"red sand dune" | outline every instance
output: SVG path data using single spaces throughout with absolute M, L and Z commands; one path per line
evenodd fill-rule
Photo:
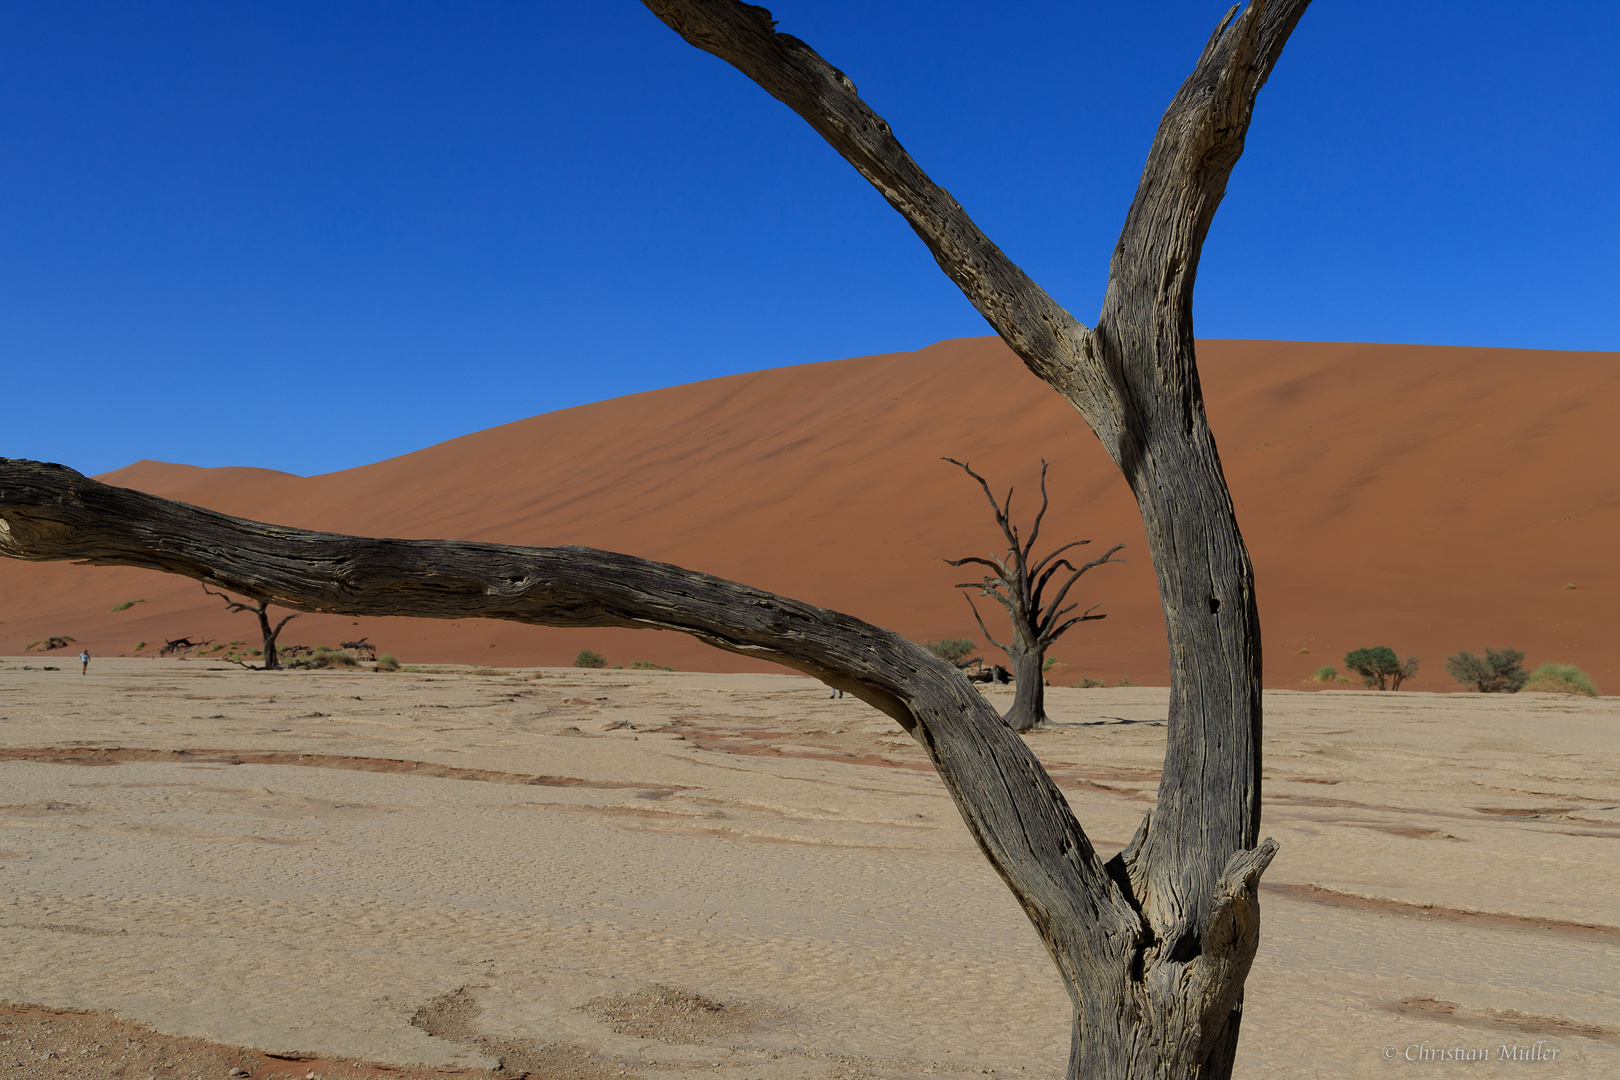
M 1139 520 L 1126 485 L 1073 411 L 991 337 L 946 341 L 919 351 L 757 372 L 636 395 L 531 418 L 357 469 L 307 478 L 265 471 L 138 463 L 105 478 L 237 515 L 317 529 L 374 535 L 479 539 L 531 545 L 584 544 L 676 563 L 849 612 L 916 638 L 981 635 L 955 583 L 970 579 L 939 560 L 994 549 L 998 536 L 980 492 L 941 456 L 969 459 L 999 490 L 1016 483 L 1015 512 L 1025 521 L 1035 507 L 1039 458 L 1050 459 L 1053 505 L 1043 537 L 1127 543 L 1128 565 L 1095 569 L 1075 594 L 1109 618 L 1075 628 L 1054 650 L 1064 676 L 1166 682 L 1162 621 Z M 1620 692 L 1620 421 L 1620 354 L 1326 343 L 1206 341 L 1199 346 L 1205 393 L 1238 511 L 1257 566 L 1268 685 L 1288 688 L 1356 646 L 1383 644 L 1423 659 L 1413 689 L 1454 690 L 1442 660 L 1459 649 L 1518 646 L 1529 660 L 1578 663 L 1608 692 Z M 29 642 L 62 633 L 105 655 L 177 637 L 253 640 L 253 618 L 227 614 L 194 583 L 141 570 L 0 562 L 0 653 L 18 655 Z M 587 646 L 624 665 L 638 659 L 694 670 L 740 670 L 759 666 L 672 633 L 532 628 L 488 621 L 361 620 L 309 614 L 290 624 L 282 640 L 316 645 L 365 636 L 405 661 L 564 665 Z M 112 606 L 134 598 L 147 602 L 114 614 Z

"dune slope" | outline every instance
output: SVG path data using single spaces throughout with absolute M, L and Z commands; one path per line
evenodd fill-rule
M 1033 513 L 1040 458 L 1050 460 L 1053 503 L 1043 537 L 1126 543 L 1128 564 L 1094 570 L 1076 593 L 1109 617 L 1077 628 L 1055 648 L 1061 682 L 1085 675 L 1160 684 L 1167 678 L 1161 614 L 1130 490 L 1075 413 L 993 338 L 946 341 L 918 351 L 757 372 L 625 397 L 523 420 L 357 469 L 305 478 L 262 469 L 204 470 L 142 461 L 106 479 L 245 517 L 357 534 L 478 539 L 521 544 L 584 544 L 681 564 L 846 611 L 914 637 L 982 636 L 956 583 L 972 579 L 940 560 L 994 549 L 999 538 L 978 488 L 940 457 L 966 458 L 1000 490 L 1016 483 L 1015 513 Z M 1613 556 L 1620 529 L 1620 357 L 1615 354 L 1326 343 L 1206 341 L 1199 345 L 1206 401 L 1259 579 L 1269 686 L 1288 687 L 1357 646 L 1383 644 L 1423 659 L 1414 689 L 1453 690 L 1442 660 L 1457 649 L 1515 646 L 1539 661 L 1576 662 L 1610 693 L 1620 686 L 1615 650 L 1620 578 Z M 0 563 L 0 653 L 19 654 L 29 642 L 61 633 L 103 655 L 175 638 L 252 639 L 252 619 L 228 614 L 194 583 L 136 570 Z M 511 664 L 563 664 L 587 646 L 620 663 L 644 660 L 690 670 L 745 670 L 755 665 L 671 633 L 559 630 L 488 623 L 345 619 L 307 614 L 282 639 L 313 644 L 365 637 L 405 659 Z M 993 634 L 1005 626 L 986 609 Z

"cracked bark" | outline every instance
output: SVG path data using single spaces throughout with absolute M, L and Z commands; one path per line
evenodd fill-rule
M 977 843 L 1022 906 L 1058 966 L 1075 1007 L 1069 1077 L 1221 1079 L 1230 1075 L 1241 1014 L 1242 986 L 1258 942 L 1257 882 L 1276 849 L 1258 838 L 1260 799 L 1260 650 L 1252 571 L 1204 413 L 1194 354 L 1191 302 L 1200 247 L 1242 148 L 1255 98 L 1309 0 L 1255 0 L 1222 20 L 1162 119 L 1111 264 L 1108 290 L 1095 328 L 1084 326 L 1029 279 L 911 159 L 848 79 L 795 37 L 776 33 L 768 12 L 727 0 L 644 0 L 654 13 L 691 43 L 730 62 L 802 116 L 904 216 L 951 278 L 1028 367 L 1073 403 L 1125 475 L 1142 511 L 1167 626 L 1172 680 L 1168 744 L 1158 804 L 1126 850 L 1103 864 L 1055 786 L 1024 744 L 951 666 L 895 635 L 846 616 L 672 566 L 586 548 L 523 548 L 463 542 L 372 539 L 309 532 L 251 522 L 97 483 L 61 466 L 0 458 L 0 555 L 151 567 L 303 611 L 452 618 L 483 617 L 557 626 L 623 626 L 681 630 L 732 652 L 775 660 L 852 692 L 899 721 L 926 749 Z
M 1156 812 L 1115 865 L 1147 932 L 1136 989 L 1109 988 L 1101 1016 L 1081 996 L 1070 1075 L 1227 1076 L 1231 1070 L 1246 962 L 1197 989 L 1216 924 L 1238 908 L 1221 890 L 1229 861 L 1257 848 L 1260 813 L 1261 657 L 1253 574 L 1203 407 L 1194 351 L 1191 296 L 1202 244 L 1243 146 L 1256 98 L 1309 0 L 1254 0 L 1222 19 L 1162 118 L 1111 263 L 1108 287 L 1096 326 L 1088 329 L 1039 288 L 982 233 L 954 199 L 924 174 L 847 78 L 800 40 L 777 32 L 767 11 L 726 0 L 643 0 L 659 17 L 692 44 L 723 58 L 803 117 L 907 219 L 946 272 L 1031 371 L 1063 394 L 1092 428 L 1131 486 L 1143 517 L 1167 627 L 1172 681 L 1167 751 Z

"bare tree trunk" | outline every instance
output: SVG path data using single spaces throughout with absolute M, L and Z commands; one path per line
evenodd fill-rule
M 268 604 L 261 603 L 255 611 L 260 624 L 263 644 L 263 670 L 279 670 L 281 666 L 277 649 L 277 640 L 280 630 L 285 624 L 285 620 L 279 625 L 272 627 L 267 614 Z
M 1094 608 L 1071 618 L 1064 618 L 1080 605 L 1065 603 L 1071 589 L 1090 570 L 1111 562 L 1124 545 L 1116 545 L 1100 557 L 1076 567 L 1063 553 L 1090 543 L 1089 539 L 1070 542 L 1035 560 L 1033 553 L 1049 503 L 1046 484 L 1047 462 L 1043 459 L 1040 480 L 1041 506 L 1034 518 L 1027 541 L 1010 519 L 1013 492 L 1010 488 L 1004 503 L 998 503 L 986 480 L 963 462 L 945 458 L 979 482 L 1008 545 L 1005 555 L 945 560 L 950 566 L 977 564 L 991 571 L 978 583 L 962 583 L 957 588 L 978 588 L 979 595 L 995 600 L 1006 612 L 1013 630 L 1012 645 L 1001 645 L 991 634 L 970 594 L 964 594 L 988 643 L 1005 651 L 1013 664 L 1017 690 L 1013 706 L 1004 718 L 1016 732 L 1028 732 L 1045 723 L 1043 670 L 1047 648 L 1077 624 L 1106 618 L 1092 613 Z
M 260 625 L 263 644 L 263 670 L 278 670 L 282 668 L 276 646 L 278 635 L 288 622 L 297 617 L 298 613 L 288 614 L 272 627 L 267 614 L 269 605 L 267 601 L 259 600 L 254 603 L 245 603 L 232 600 L 227 594 L 211 592 L 205 583 L 202 590 L 207 594 L 218 597 L 226 602 L 227 609 L 233 612 L 251 612 L 255 614 Z
M 1015 632 L 1009 655 L 1013 666 L 1015 693 L 1013 705 L 1004 715 L 1004 719 L 1015 732 L 1028 732 L 1044 724 L 1047 719 L 1044 709 L 1043 649 L 1024 640 L 1025 635 Z

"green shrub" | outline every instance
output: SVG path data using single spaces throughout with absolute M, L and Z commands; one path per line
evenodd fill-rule
M 1105 687 L 1106 683 L 1100 680 L 1087 676 L 1081 679 L 1076 685 L 1081 688 L 1092 688 Z
M 650 670 L 673 671 L 672 667 L 641 660 L 636 660 L 629 667 L 634 670 Z
M 1044 658 L 1041 669 L 1043 673 L 1049 672 L 1056 667 L 1063 663 L 1054 658 Z
M 1401 683 L 1416 674 L 1419 664 L 1418 658 L 1409 655 L 1403 664 L 1392 649 L 1386 646 L 1377 646 L 1353 650 L 1345 655 L 1344 662 L 1350 670 L 1362 676 L 1366 687 L 1381 690 L 1399 690 Z
M 111 609 L 111 613 L 117 613 L 128 609 L 137 604 L 147 602 L 143 599 L 136 599 L 123 602 L 115 606 Z
M 1447 672 L 1461 685 L 1472 686 L 1482 693 L 1518 692 L 1531 678 L 1522 668 L 1524 653 L 1520 650 L 1509 648 L 1498 650 L 1486 648 L 1486 656 L 1482 659 L 1465 650 L 1447 658 L 1445 666 Z
M 597 652 L 585 648 L 577 654 L 574 660 L 574 666 L 580 668 L 592 668 L 596 669 L 605 668 L 607 664 L 606 658 Z
M 401 667 L 394 655 L 385 653 L 379 656 L 376 662 L 374 670 L 382 672 L 395 672 L 401 670 Z
M 1332 684 L 1342 680 L 1336 668 L 1330 665 L 1321 666 L 1310 676 L 1310 680 L 1319 683 Z
M 317 669 L 352 668 L 358 666 L 358 660 L 346 651 L 334 650 L 327 646 L 318 646 L 306 656 L 301 656 L 288 666 L 296 668 Z
M 141 651 L 147 644 L 144 640 L 137 642 L 132 651 L 137 652 Z
M 1599 697 L 1599 692 L 1588 676 L 1575 665 L 1548 662 L 1541 665 L 1528 675 L 1528 680 L 1519 692 L 1537 692 L 1579 694 L 1592 697 Z
M 1115 687 L 1135 687 L 1139 685 L 1129 678 L 1125 677 L 1120 679 L 1115 683 Z
M 954 663 L 965 658 L 975 650 L 977 644 L 970 639 L 958 638 L 923 642 L 923 647 L 935 655 L 949 662 Z

